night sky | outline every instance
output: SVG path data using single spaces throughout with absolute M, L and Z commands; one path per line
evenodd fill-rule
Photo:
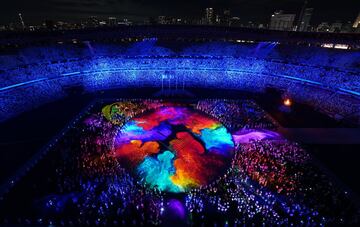
M 199 17 L 204 14 L 204 8 L 208 7 L 212 7 L 219 10 L 228 8 L 231 9 L 232 16 L 239 16 L 242 22 L 251 21 L 262 23 L 267 23 L 273 11 L 278 9 L 282 9 L 286 12 L 299 14 L 304 0 L 2 0 L 0 10 L 0 24 L 6 24 L 17 20 L 17 14 L 21 12 L 26 23 L 38 23 L 46 19 L 69 21 L 79 21 L 90 16 L 96 16 L 105 18 L 109 16 L 115 16 L 119 18 L 127 18 L 135 20 L 139 20 L 151 16 L 155 17 L 159 15 L 189 17 Z M 318 23 L 324 21 L 335 22 L 337 19 L 343 22 L 350 21 L 354 21 L 360 10 L 360 0 L 309 0 L 309 7 L 315 8 L 312 23 Z

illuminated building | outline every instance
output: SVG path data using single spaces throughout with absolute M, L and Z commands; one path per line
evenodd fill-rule
M 313 12 L 313 8 L 306 8 L 303 13 L 299 19 L 297 30 L 298 31 L 308 31 L 309 29 L 309 25 L 312 15 Z
M 214 9 L 212 8 L 206 8 L 205 15 L 205 23 L 209 25 L 213 24 L 214 22 L 215 17 L 214 13 Z
M 22 24 L 22 29 L 25 29 L 25 24 L 23 20 L 22 15 L 20 12 L 18 15 L 20 20 L 21 26 Z
M 164 16 L 158 16 L 158 24 L 166 24 L 166 17 Z
M 340 32 L 342 27 L 342 23 L 340 22 L 334 22 L 336 23 L 332 23 L 330 27 L 330 30 L 328 31 L 333 32 Z
M 230 25 L 231 11 L 229 10 L 224 10 L 223 15 L 223 19 L 222 24 L 226 26 L 229 26 Z
M 295 18 L 295 14 L 283 14 L 283 11 L 279 10 L 281 11 L 277 11 L 273 14 L 272 14 L 270 22 L 270 29 L 273 30 L 279 30 L 288 31 L 292 30 L 293 26 L 293 23 Z
M 108 20 L 108 25 L 111 26 L 116 26 L 117 24 L 117 18 L 115 17 L 109 17 Z
M 316 31 L 319 32 L 328 32 L 330 30 L 330 26 L 329 26 L 328 22 L 322 22 L 317 26 Z
M 360 27 L 360 13 L 359 13 L 356 19 L 353 24 L 353 28 L 356 28 Z

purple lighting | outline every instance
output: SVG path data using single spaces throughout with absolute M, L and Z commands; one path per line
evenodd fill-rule
M 168 204 L 168 206 L 167 210 L 175 216 L 181 219 L 184 219 L 185 217 L 185 209 L 181 201 L 180 201 L 176 199 L 171 199 Z
M 279 133 L 272 131 L 264 129 L 241 129 L 233 134 L 233 138 L 236 144 L 248 143 L 252 140 L 262 140 L 266 139 L 271 140 L 283 140 L 282 136 Z

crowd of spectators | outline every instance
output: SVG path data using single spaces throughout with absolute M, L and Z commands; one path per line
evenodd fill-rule
M 211 88 L 234 89 L 255 92 L 261 92 L 269 86 L 285 91 L 296 100 L 309 104 L 334 117 L 340 118 L 355 114 L 355 119 L 358 114 L 358 95 L 360 86 L 359 73 L 359 65 L 354 61 L 360 53 L 353 51 L 341 51 L 318 49 L 312 49 L 296 47 L 301 54 L 292 53 L 289 46 L 277 46 L 270 50 L 267 44 L 238 45 L 222 43 L 212 43 L 185 47 L 177 52 L 167 48 L 159 46 L 153 41 L 146 41 L 127 45 L 84 44 L 80 47 L 71 46 L 49 47 L 36 47 L 22 50 L 13 55 L 0 55 L 0 63 L 3 67 L 0 72 L 0 122 L 8 119 L 18 114 L 48 102 L 65 97 L 64 88 L 74 86 L 83 86 L 86 92 L 109 89 L 119 87 L 147 87 L 194 88 L 198 87 Z
M 231 131 L 241 128 L 250 128 L 254 129 L 261 128 L 267 128 L 269 129 L 277 127 L 277 123 L 268 116 L 263 109 L 262 109 L 251 100 L 216 100 L 204 100 L 198 102 L 196 108 L 212 116 L 220 121 Z M 227 114 L 232 112 L 232 115 Z

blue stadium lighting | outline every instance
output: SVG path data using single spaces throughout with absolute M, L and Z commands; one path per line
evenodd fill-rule
M 149 71 L 164 71 L 168 70 L 173 71 L 188 71 L 190 75 L 191 72 L 200 71 L 207 72 L 205 71 L 212 72 L 224 72 L 224 69 L 214 68 L 198 68 L 164 67 L 153 68 L 145 67 L 140 67 L 136 69 L 122 68 L 110 68 L 102 70 L 92 71 L 87 70 L 82 72 L 75 72 L 65 73 L 61 76 L 70 76 L 90 74 L 112 73 L 121 72 L 128 72 Z M 325 88 L 326 86 L 322 83 L 317 82 L 312 80 L 305 79 L 297 77 L 277 74 L 278 75 L 270 74 L 258 73 L 263 74 L 267 76 L 280 77 L 285 78 L 310 84 L 320 86 Z M 41 78 L 39 79 L 33 80 L 12 85 L 0 88 L 0 92 L 6 90 L 19 87 L 26 85 L 43 81 L 50 78 Z M 353 95 L 360 96 L 360 93 L 358 92 L 347 89 L 333 87 L 336 89 Z M 249 73 L 247 74 L 254 73 L 249 71 L 243 70 L 225 69 L 226 72 L 231 73 Z M 53 77 L 50 79 L 56 79 L 61 77 Z
M 91 51 L 87 49 L 78 53 L 56 47 L 46 48 L 29 48 L 22 51 L 22 55 L 33 62 L 37 62 L 37 53 L 52 61 L 32 65 L 26 68 L 16 68 L 2 69 L 4 76 L 0 78 L 0 121 L 7 119 L 30 108 L 52 100 L 60 99 L 66 95 L 61 87 L 81 84 L 86 92 L 122 87 L 153 87 L 186 88 L 195 87 L 233 89 L 249 91 L 262 91 L 269 85 L 289 92 L 293 92 L 292 97 L 296 101 L 296 92 L 303 91 L 305 87 L 313 89 L 319 88 L 319 92 L 336 92 L 353 96 L 360 97 L 357 63 L 354 59 L 360 59 L 360 53 L 355 51 L 340 51 L 329 54 L 327 49 L 299 47 L 295 50 L 273 43 L 266 42 L 249 44 L 222 43 L 218 42 L 197 44 L 191 44 L 176 52 L 171 49 L 158 45 L 156 38 L 134 43 L 127 46 L 91 43 Z M 311 100 L 315 99 L 316 92 L 299 95 Z M 19 64 L 15 58 L 4 58 L 10 65 Z M 31 94 L 32 103 L 25 101 L 31 97 L 27 94 Z M 63 62 L 62 57 L 72 60 Z M 333 99 L 327 100 L 330 106 Z M 290 55 L 282 54 L 288 50 Z M 343 98 L 338 95 L 338 101 Z M 335 63 L 332 58 L 338 59 Z M 18 110 L 11 108 L 16 106 Z M 350 106 L 349 111 L 354 108 Z
M 82 72 L 72 72 L 70 73 L 65 73 L 61 75 L 63 76 L 67 76 L 78 75 Z
M 33 84 L 38 82 L 47 80 L 49 78 L 41 78 L 33 80 L 32 80 L 25 82 L 19 83 L 4 87 L 0 88 L 0 91 L 3 91 L 19 87 L 26 85 Z
M 354 94 L 352 95 L 360 96 L 360 92 L 353 91 L 348 89 L 340 88 L 338 89 L 347 93 Z
M 291 76 L 282 75 L 278 75 L 276 76 L 287 78 L 294 80 L 295 80 L 308 83 L 315 85 L 318 85 L 323 86 L 323 84 L 315 81 L 305 79 Z
M 220 225 L 238 225 L 256 223 L 275 225 L 320 225 L 342 224 L 341 218 L 360 214 L 351 207 L 353 196 L 342 194 L 343 187 L 334 183 L 331 175 L 321 169 L 300 144 L 291 142 L 289 135 L 299 129 L 301 124 L 314 124 L 344 125 L 360 119 L 359 105 L 360 87 L 359 52 L 281 44 L 274 42 L 205 43 L 189 44 L 182 42 L 182 49 L 160 46 L 157 39 L 150 38 L 145 41 L 123 45 L 91 42 L 79 45 L 66 44 L 49 47 L 19 48 L 19 54 L 0 56 L 0 64 L 5 63 L 0 72 L 0 124 L 10 119 L 30 131 L 14 130 L 14 137 L 19 137 L 19 132 L 29 134 L 36 130 L 47 135 L 48 131 L 37 128 L 40 121 L 45 128 L 62 123 L 62 109 L 69 115 L 75 106 L 95 97 L 93 101 L 76 116 L 52 139 L 9 178 L 0 188 L 0 196 L 10 206 L 23 202 L 19 223 L 34 220 L 39 224 L 58 225 L 79 225 L 83 223 L 98 225 L 167 225 L 167 219 L 182 220 L 186 223 L 207 223 L 208 219 Z M 0 224 L 3 213 L 11 219 L 18 210 L 0 211 Z M 21 119 L 36 113 L 32 126 Z M 315 130 L 316 138 L 333 140 Z M 177 94 L 191 97 L 184 101 Z M 23 151 L 23 146 L 18 146 L 13 154 L 18 150 Z M 260 108 L 265 102 L 270 108 Z M 160 99 L 164 94 L 171 98 Z M 149 94 L 147 99 L 138 98 Z M 122 98 L 123 93 L 131 98 Z M 198 96 L 208 96 L 202 100 Z

